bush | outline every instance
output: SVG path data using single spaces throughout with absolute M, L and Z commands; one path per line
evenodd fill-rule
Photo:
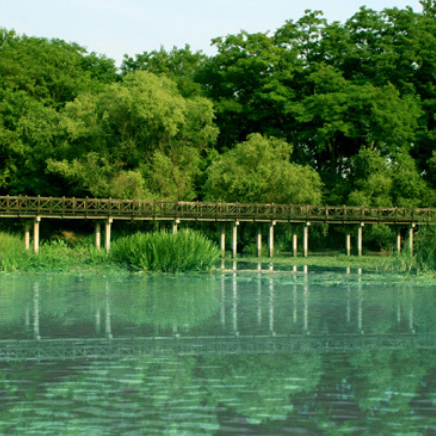
M 220 252 L 216 245 L 199 233 L 188 229 L 184 229 L 176 234 L 172 234 L 167 232 L 139 233 L 121 238 L 113 243 L 110 254 L 110 259 L 127 264 L 131 268 L 137 270 L 168 272 L 195 271 L 204 271 L 211 270 L 219 260 Z

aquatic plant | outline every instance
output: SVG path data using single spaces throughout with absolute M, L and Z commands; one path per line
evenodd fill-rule
M 14 271 L 18 270 L 23 263 L 25 263 L 28 257 L 28 254 L 24 247 L 24 243 L 21 238 L 17 235 L 1 232 L 0 235 L 0 270 L 5 271 Z
M 126 264 L 132 269 L 138 270 L 168 272 L 191 271 L 198 271 L 211 270 L 220 258 L 220 252 L 217 246 L 200 233 L 189 229 L 185 229 L 176 234 L 172 234 L 164 231 L 151 233 L 138 233 L 121 238 L 114 242 L 110 254 L 110 258 L 118 262 Z

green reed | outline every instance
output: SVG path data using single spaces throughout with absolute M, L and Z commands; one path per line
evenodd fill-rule
M 16 271 L 20 269 L 23 264 L 25 264 L 29 256 L 28 252 L 24 249 L 24 243 L 19 236 L 11 234 L 0 232 L 0 271 Z
M 133 270 L 169 272 L 194 271 L 207 271 L 212 269 L 218 261 L 220 256 L 220 252 L 217 246 L 200 233 L 189 229 L 185 229 L 176 234 L 172 234 L 164 231 L 151 233 L 138 233 L 125 237 L 121 238 L 113 243 L 110 254 L 110 258 L 118 262 L 126 264 Z

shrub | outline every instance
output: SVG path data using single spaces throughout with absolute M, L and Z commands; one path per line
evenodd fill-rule
M 150 271 L 171 272 L 208 270 L 212 269 L 219 259 L 220 253 L 218 247 L 200 233 L 187 229 L 181 231 L 176 234 L 172 234 L 167 232 L 139 233 L 121 238 L 113 243 L 110 254 L 110 258 L 129 265 L 131 269 Z

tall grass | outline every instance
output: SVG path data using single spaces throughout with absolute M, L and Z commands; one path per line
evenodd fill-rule
M 25 250 L 23 238 L 18 235 L 14 235 L 0 232 L 0 271 L 62 271 L 81 270 L 96 267 L 106 267 L 111 266 L 104 251 L 99 251 L 94 247 L 92 238 L 85 238 L 78 242 L 76 246 L 72 247 L 65 241 L 60 240 L 52 241 L 43 241 L 40 246 L 39 254 L 34 254 L 32 250 Z
M 415 246 L 414 250 L 416 254 L 415 253 L 414 259 L 416 267 L 419 271 L 429 271 L 436 272 L 436 226 L 431 226 L 422 226 L 416 236 L 415 241 Z
M 422 226 L 417 233 L 414 242 L 413 256 L 410 250 L 408 241 L 406 241 L 404 250 L 400 253 L 389 257 L 389 269 L 396 271 L 404 271 L 425 272 L 436 273 L 436 226 Z
M 107 266 L 108 260 L 105 252 L 96 249 L 91 238 L 85 238 L 77 243 L 76 245 L 72 246 L 66 241 L 62 240 L 49 241 L 45 241 L 41 244 L 38 255 L 30 254 L 21 269 L 36 271 L 46 270 L 53 271 L 68 271 L 82 269 L 87 269 L 95 267 Z
M 0 271 L 16 271 L 21 269 L 22 265 L 26 263 L 29 256 L 29 253 L 25 250 L 23 241 L 19 236 L 1 232 L 0 235 Z
M 110 254 L 110 259 L 127 264 L 131 269 L 138 270 L 168 272 L 193 271 L 204 271 L 211 270 L 220 258 L 220 252 L 217 246 L 200 233 L 188 229 L 184 229 L 176 234 L 171 234 L 167 232 L 139 233 L 122 238 L 114 242 Z

